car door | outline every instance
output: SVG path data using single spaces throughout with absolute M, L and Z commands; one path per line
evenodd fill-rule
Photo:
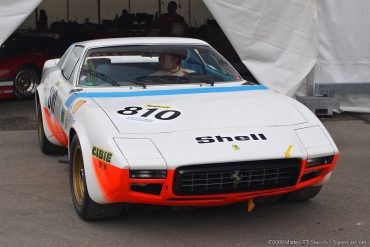
M 73 47 L 67 59 L 63 65 L 61 70 L 62 76 L 60 82 L 58 86 L 58 91 L 56 108 L 55 110 L 60 114 L 56 116 L 62 128 L 65 129 L 67 128 L 67 124 L 66 120 L 68 115 L 66 114 L 68 109 L 65 107 L 65 103 L 74 88 L 74 82 L 75 74 L 78 73 L 78 64 L 82 58 L 82 54 L 85 47 L 77 45 Z
M 70 47 L 65 53 L 56 65 L 56 67 L 54 71 L 47 74 L 48 75 L 45 79 L 44 81 L 45 91 L 45 100 L 46 100 L 45 104 L 46 108 L 47 106 L 48 112 L 51 116 L 55 115 L 55 108 L 56 100 L 58 92 L 57 90 L 58 88 L 58 84 L 60 84 L 60 80 L 62 76 L 61 71 L 62 66 L 66 61 L 73 48 L 74 47 Z
M 64 104 L 71 92 L 74 87 L 73 80 L 74 76 L 73 76 L 77 69 L 77 65 L 82 55 L 83 50 L 82 46 L 75 45 L 70 48 L 62 58 L 58 64 L 59 70 L 52 75 L 55 75 L 48 80 L 50 80 L 46 90 L 47 90 L 48 100 L 47 104 L 49 112 L 63 129 L 66 129 L 66 110 L 67 110 L 64 106 Z

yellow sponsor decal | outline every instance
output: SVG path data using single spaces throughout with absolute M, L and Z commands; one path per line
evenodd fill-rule
M 112 153 L 101 148 L 96 146 L 93 146 L 92 151 L 92 155 L 97 158 L 105 162 L 110 163 L 113 155 Z
M 158 105 L 148 104 L 143 105 L 146 107 L 155 108 L 169 109 L 173 107 L 170 106 L 166 106 Z
M 65 119 L 64 128 L 67 129 L 68 120 L 67 116 Z
M 72 113 L 75 114 L 82 105 L 88 101 L 85 100 L 81 100 L 76 103 L 74 105 L 72 109 Z
M 58 82 L 57 80 L 55 85 L 58 87 L 59 87 L 61 83 L 58 79 Z
M 284 152 L 286 158 L 289 158 L 291 155 L 291 151 L 293 146 L 291 145 L 289 145 L 288 150 L 287 148 L 286 152 Z
M 232 145 L 232 148 L 237 151 L 241 149 L 240 148 L 238 145 Z

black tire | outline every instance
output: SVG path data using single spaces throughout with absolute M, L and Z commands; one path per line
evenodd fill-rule
M 48 140 L 45 134 L 44 127 L 42 119 L 42 114 L 41 107 L 37 100 L 36 99 L 37 108 L 38 128 L 38 140 L 39 146 L 41 150 L 44 154 L 63 154 L 67 153 L 67 149 L 61 146 L 59 146 L 55 145 Z
M 281 201 L 288 202 L 303 202 L 311 199 L 318 195 L 322 188 L 322 186 L 310 186 L 312 187 L 308 187 L 295 191 L 282 195 L 281 200 Z
M 21 67 L 18 71 L 14 80 L 14 93 L 17 98 L 22 100 L 29 99 L 33 97 L 35 92 L 36 92 L 36 89 L 40 82 L 40 74 L 37 68 L 33 66 L 29 65 L 26 65 Z
M 77 135 L 75 135 L 72 140 L 70 147 L 70 185 L 72 197 L 73 204 L 76 211 L 80 218 L 87 221 L 93 220 L 97 220 L 115 218 L 121 215 L 122 209 L 122 204 L 118 203 L 112 204 L 99 204 L 95 202 L 90 198 L 86 184 L 86 180 L 84 172 L 84 168 L 82 152 L 79 140 Z

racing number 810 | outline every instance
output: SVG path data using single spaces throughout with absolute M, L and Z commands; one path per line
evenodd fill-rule
M 155 118 L 161 120 L 171 120 L 175 119 L 181 115 L 181 112 L 174 110 L 164 110 L 159 112 L 154 115 Z M 116 113 L 123 115 L 136 115 L 141 111 L 144 109 L 141 107 L 127 107 L 122 110 L 121 110 Z M 148 117 L 159 110 L 160 109 L 155 108 L 151 108 L 149 109 L 145 109 L 148 111 L 141 115 L 141 117 Z

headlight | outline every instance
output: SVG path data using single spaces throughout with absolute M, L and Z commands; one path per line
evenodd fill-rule
M 332 157 L 335 153 L 335 149 L 328 139 L 325 134 L 319 126 L 312 126 L 314 127 L 309 127 L 298 129 L 294 129 L 299 139 L 306 151 L 309 162 L 307 163 L 312 164 L 307 166 L 315 166 L 321 164 L 325 164 L 325 158 L 328 157 Z M 321 157 L 319 158 L 309 158 L 311 157 Z
M 327 156 L 323 157 L 311 158 L 307 160 L 306 167 L 307 168 L 318 166 L 329 164 L 331 164 L 333 160 L 333 156 Z
M 130 178 L 143 179 L 163 179 L 167 177 L 167 171 L 165 170 L 130 170 Z
M 157 148 L 154 144 L 150 139 L 136 139 L 114 138 L 117 145 L 128 164 L 130 171 L 130 178 L 166 178 L 167 172 L 167 166 L 166 162 Z

